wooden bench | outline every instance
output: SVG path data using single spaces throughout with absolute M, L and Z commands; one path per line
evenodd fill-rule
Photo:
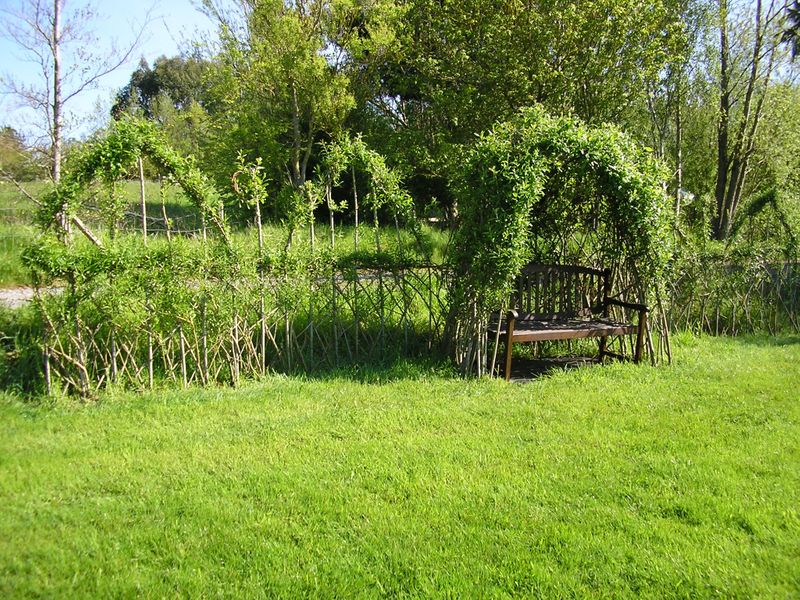
M 509 305 L 513 308 L 507 312 L 504 320 L 498 312 L 491 317 L 487 339 L 505 342 L 505 379 L 510 381 L 513 343 L 597 338 L 599 342 L 599 358 L 609 357 L 624 359 L 622 355 L 607 350 L 607 338 L 613 336 L 636 335 L 633 360 L 638 363 L 642 358 L 648 311 L 648 306 L 621 301 L 611 294 L 611 270 L 568 265 L 549 265 L 530 263 L 524 267 L 516 281 Z M 610 318 L 611 308 L 616 306 L 639 313 L 637 324 L 616 321 Z

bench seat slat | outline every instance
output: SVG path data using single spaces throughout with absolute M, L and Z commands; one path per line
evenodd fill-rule
M 632 324 L 605 320 L 595 320 L 591 321 L 575 320 L 551 321 L 525 320 L 518 320 L 515 324 L 513 335 L 513 341 L 540 341 L 591 338 L 633 334 L 638 331 L 638 327 Z M 489 327 L 488 334 L 497 335 L 497 326 Z M 500 327 L 500 335 L 506 335 L 506 324 L 502 323 Z

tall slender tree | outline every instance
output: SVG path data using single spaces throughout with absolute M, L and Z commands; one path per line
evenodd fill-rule
M 800 0 L 795 0 L 792 6 L 787 8 L 787 26 L 783 36 L 783 40 L 791 45 L 792 51 L 792 56 L 796 57 L 798 50 L 798 44 L 800 44 Z
M 734 6 L 727 0 L 719 0 L 719 117 L 717 131 L 717 159 L 715 183 L 715 211 L 712 223 L 713 237 L 718 240 L 726 240 L 732 230 L 735 217 L 741 201 L 756 141 L 756 134 L 763 115 L 764 103 L 779 60 L 780 24 L 786 4 L 773 0 L 757 0 L 753 6 L 739 4 Z
M 265 0 L 260 2 L 241 1 L 238 16 L 234 16 L 214 2 L 206 1 L 206 10 L 220 22 L 222 50 L 216 58 L 217 68 L 211 79 L 209 104 L 217 113 L 213 123 L 211 152 L 217 152 L 223 170 L 228 169 L 227 178 L 235 169 L 234 159 L 239 149 L 244 149 L 250 158 L 261 157 L 274 168 L 270 175 L 273 182 L 285 182 L 296 191 L 307 181 L 315 143 L 338 132 L 354 103 L 347 79 L 327 57 L 331 40 L 329 29 L 334 2 L 319 0 L 288 2 L 281 0 Z
M 5 91 L 14 95 L 21 104 L 35 110 L 44 125 L 42 133 L 49 145 L 50 175 L 56 183 L 60 179 L 63 154 L 63 142 L 67 125 L 68 109 L 74 99 L 97 84 L 102 78 L 123 66 L 129 60 L 141 41 L 149 20 L 149 11 L 134 30 L 134 39 L 122 47 L 113 42 L 103 44 L 91 26 L 99 14 L 90 4 L 66 8 L 65 0 L 19 0 L 15 7 L 5 10 L 3 33 L 18 49 L 22 58 L 33 64 L 38 78 L 35 82 L 5 75 L 1 78 Z

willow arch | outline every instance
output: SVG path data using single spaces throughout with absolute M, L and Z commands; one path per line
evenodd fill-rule
M 56 224 L 65 229 L 65 223 L 82 207 L 82 194 L 96 180 L 111 186 L 133 168 L 140 157 L 149 159 L 161 175 L 170 177 L 184 192 L 205 219 L 216 227 L 225 241 L 229 242 L 228 230 L 221 212 L 222 198 L 201 171 L 195 167 L 192 159 L 183 157 L 169 146 L 152 122 L 139 119 L 126 117 L 114 123 L 108 135 L 92 143 L 80 154 L 71 170 L 43 199 L 38 215 L 39 224 L 46 229 Z M 104 211 L 113 219 L 122 208 L 117 200 L 111 198 Z
M 320 164 L 317 170 L 316 182 L 320 195 L 324 195 L 330 217 L 331 240 L 333 245 L 334 213 L 341 210 L 345 205 L 335 203 L 332 196 L 332 189 L 341 184 L 344 174 L 351 170 L 353 181 L 353 208 L 356 225 L 355 242 L 358 246 L 358 232 L 359 208 L 356 188 L 355 169 L 362 171 L 368 176 L 370 185 L 367 193 L 362 199 L 364 204 L 373 210 L 373 218 L 377 223 L 377 211 L 385 207 L 389 209 L 395 217 L 402 217 L 410 224 L 417 226 L 413 214 L 413 202 L 411 196 L 401 187 L 401 175 L 389 166 L 382 155 L 368 147 L 360 136 L 353 138 L 346 135 L 324 146 Z
M 450 288 L 448 336 L 452 354 L 465 373 L 475 369 L 484 343 L 488 312 L 503 305 L 515 276 L 526 262 L 577 262 L 591 266 L 610 266 L 633 283 L 631 292 L 642 302 L 653 293 L 670 255 L 668 198 L 664 188 L 665 172 L 647 149 L 641 148 L 614 126 L 591 127 L 575 119 L 550 116 L 539 106 L 526 109 L 482 136 L 464 158 L 456 191 L 461 219 L 451 257 L 454 274 Z

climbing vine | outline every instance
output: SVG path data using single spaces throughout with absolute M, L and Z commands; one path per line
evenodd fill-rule
M 74 161 L 61 183 L 45 196 L 39 218 L 43 232 L 24 255 L 37 291 L 36 304 L 43 322 L 41 344 L 46 389 L 62 389 L 90 398 L 108 384 L 151 388 L 165 381 L 186 386 L 223 382 L 235 385 L 244 377 L 262 375 L 271 369 L 293 370 L 431 350 L 426 341 L 441 334 L 444 311 L 442 270 L 420 262 L 398 227 L 397 241 L 380 241 L 377 213 L 379 208 L 415 227 L 410 198 L 400 185 L 400 177 L 359 140 L 344 139 L 328 146 L 316 179 L 271 197 L 261 160 L 249 161 L 240 152 L 230 188 L 254 220 L 259 238 L 256 252 L 246 229 L 228 234 L 220 196 L 189 159 L 179 156 L 165 145 L 152 124 L 127 118 L 115 124 L 106 136 L 90 144 Z M 122 192 L 125 180 L 137 166 L 141 176 L 143 156 L 165 177 L 164 184 L 180 186 L 202 216 L 202 230 L 172 231 L 161 184 L 161 219 L 166 237 L 148 229 L 143 185 L 140 189 L 142 235 L 119 235 L 132 208 Z M 345 208 L 346 202 L 333 203 L 333 188 L 347 171 L 360 175 L 362 206 L 372 209 L 375 245 L 364 243 L 353 251 L 334 251 L 333 222 L 330 245 L 314 244 L 314 208 L 327 200 L 332 214 Z M 279 215 L 290 236 L 282 249 L 268 242 L 262 222 L 262 208 Z M 69 236 L 65 223 L 73 223 L 92 243 Z M 306 224 L 311 228 L 306 245 L 301 235 L 292 245 L 292 233 Z M 107 225 L 106 235 L 97 235 L 89 228 Z

